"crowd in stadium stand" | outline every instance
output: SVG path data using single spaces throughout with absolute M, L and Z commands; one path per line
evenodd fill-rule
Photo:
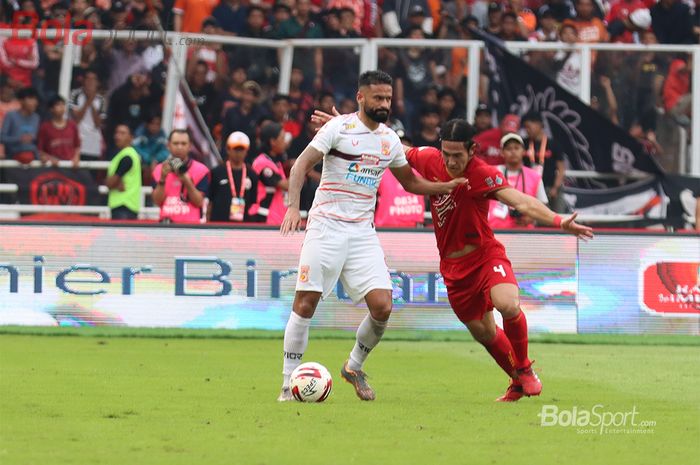
M 384 37 L 458 39 L 473 39 L 473 29 L 480 29 L 506 41 L 597 42 L 696 44 L 700 42 L 700 0 L 504 0 L 497 2 L 478 0 L 145 0 L 0 0 L 0 27 L 34 21 L 37 27 L 49 20 L 74 27 L 116 30 L 165 30 L 270 39 Z M 0 157 L 26 162 L 37 158 L 49 164 L 58 160 L 112 160 L 121 149 L 114 138 L 116 130 L 128 128 L 147 183 L 159 183 L 151 175 L 169 156 L 167 137 L 160 128 L 169 51 L 156 41 L 90 41 L 75 50 L 70 97 L 67 101 L 57 96 L 64 43 L 28 38 L 0 37 Z M 359 52 L 353 48 L 295 48 L 289 95 L 277 94 L 279 71 L 277 53 L 271 49 L 200 44 L 189 47 L 185 77 L 195 102 L 225 159 L 230 145 L 226 144 L 233 132 L 246 136 L 246 161 L 251 167 L 262 150 L 270 150 L 270 132 L 262 129 L 273 123 L 282 128 L 284 147 L 274 161 L 282 165 L 281 173 L 265 180 L 258 171 L 255 181 L 277 189 L 286 172 L 317 130 L 308 118 L 315 107 L 327 112 L 335 105 L 341 113 L 354 112 Z M 657 121 L 665 114 L 680 126 L 690 126 L 690 60 L 688 55 L 652 53 L 594 55 L 590 104 L 657 152 L 663 151 L 656 141 Z M 416 47 L 399 49 L 379 48 L 379 66 L 396 78 L 391 125 L 408 145 L 438 145 L 439 125 L 450 118 L 466 115 L 467 49 L 433 49 Z M 513 131 L 528 135 L 523 144 L 525 161 L 548 153 L 542 174 L 547 197 L 555 202 L 563 179 L 563 163 L 554 141 L 542 139 L 539 115 L 527 115 L 522 119 L 509 115 L 495 125 L 487 91 L 489 77 L 482 71 L 476 122 L 480 135 L 481 156 L 495 164 L 503 164 L 501 137 Z M 581 57 L 576 53 L 562 50 L 554 52 L 531 52 L 524 57 L 575 94 L 580 88 Z M 310 174 L 305 200 L 307 208 L 322 167 Z M 246 214 L 245 219 L 264 221 L 264 217 Z

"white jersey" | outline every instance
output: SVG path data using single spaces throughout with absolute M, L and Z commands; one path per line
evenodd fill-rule
M 407 162 L 400 139 L 394 131 L 382 124 L 374 131 L 370 131 L 359 118 L 357 112 L 336 117 L 326 123 L 309 144 L 324 154 L 322 177 L 309 214 L 310 219 L 329 219 L 357 223 L 373 220 L 378 186 L 385 169 L 406 166 Z

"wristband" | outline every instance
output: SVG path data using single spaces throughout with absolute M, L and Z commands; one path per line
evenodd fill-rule
M 561 228 L 562 220 L 563 220 L 561 216 L 556 214 L 553 220 L 553 226 L 555 226 L 557 228 Z

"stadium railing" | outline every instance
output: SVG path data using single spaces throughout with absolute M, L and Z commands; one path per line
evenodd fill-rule
M 255 47 L 277 50 L 279 62 L 279 79 L 277 91 L 288 94 L 295 48 L 354 48 L 360 56 L 358 72 L 378 68 L 379 47 L 403 48 L 410 47 L 421 47 L 435 49 L 449 49 L 465 46 L 468 50 L 468 72 L 470 76 L 480 76 L 481 56 L 484 46 L 481 41 L 393 39 L 293 39 L 280 41 L 244 38 L 217 35 L 165 33 L 153 31 L 101 31 L 95 30 L 90 37 L 95 40 L 130 40 L 157 41 L 171 48 L 162 115 L 173 115 L 179 84 L 185 75 L 187 51 L 188 46 L 197 43 L 215 43 L 232 46 Z M 626 44 L 578 44 L 571 46 L 554 43 L 506 42 L 506 46 L 512 51 L 548 51 L 570 49 L 582 54 L 581 84 L 579 96 L 583 102 L 590 103 L 591 65 L 591 53 L 599 51 L 616 51 L 678 53 L 690 53 L 693 57 L 692 94 L 700 96 L 700 45 L 656 45 L 650 46 Z M 687 151 L 688 134 L 681 129 L 678 166 L 681 173 L 700 175 L 700 143 L 692 144 L 691 150 Z M 70 92 L 73 67 L 74 47 L 80 47 L 66 40 L 61 66 L 59 86 L 59 94 L 67 98 Z M 468 79 L 466 93 L 466 119 L 472 122 L 478 100 L 479 84 L 477 79 Z M 634 176 L 622 176 L 606 173 L 567 171 L 567 177 L 639 179 Z M 700 116 L 691 121 L 690 141 L 700 141 Z M 79 166 L 83 168 L 106 170 L 108 162 L 81 162 Z M 3 29 L 0 36 L 17 34 L 21 37 L 30 36 L 32 31 Z M 18 205 L 3 205 L 2 211 L 28 212 L 33 209 Z M 156 208 L 144 207 L 143 218 L 157 218 Z M 700 115 L 700 99 L 695 97 L 692 101 L 692 115 Z M 163 117 L 163 128 L 167 133 L 172 127 L 173 117 Z M 16 185 L 0 185 L 0 192 L 15 192 Z M 0 168 L 14 166 L 14 162 L 0 159 Z M 42 208 L 59 211 L 62 206 L 47 206 Z M 45 36 L 51 38 L 56 31 L 48 30 Z M 214 146 L 211 134 L 207 133 L 210 143 Z M 71 163 L 67 162 L 60 167 L 71 167 Z M 42 166 L 38 161 L 29 166 Z M 602 217 L 591 221 L 606 221 Z M 103 214 L 102 210 L 95 210 L 99 215 Z M 149 194 L 145 188 L 144 196 Z
M 356 48 L 360 56 L 358 73 L 370 69 L 377 69 L 379 62 L 379 48 L 384 47 L 398 48 L 417 47 L 436 49 L 451 49 L 457 47 L 467 47 L 469 76 L 480 76 L 480 57 L 485 45 L 480 41 L 426 39 L 422 40 L 410 39 L 298 39 L 278 40 L 254 39 L 229 36 L 150 31 L 119 31 L 93 30 L 90 34 L 90 40 L 131 40 L 154 41 L 166 44 L 172 52 L 168 65 L 168 73 L 165 92 L 163 114 L 173 116 L 179 81 L 184 78 L 186 66 L 187 48 L 193 44 L 214 43 L 230 46 L 254 47 L 278 50 L 279 71 L 278 92 L 288 94 L 295 48 L 319 47 L 324 48 Z M 506 47 L 513 51 L 555 51 L 568 49 L 581 53 L 581 83 L 579 95 L 582 101 L 590 104 L 592 67 L 592 54 L 609 51 L 675 53 L 693 54 L 693 61 L 691 94 L 700 96 L 700 45 L 660 45 L 616 44 L 605 43 L 565 45 L 557 43 L 505 42 Z M 58 93 L 67 99 L 70 91 L 75 48 L 80 46 L 65 40 Z M 686 153 L 685 147 L 676 149 L 681 157 L 678 162 L 681 174 L 700 175 L 700 143 L 693 143 L 691 151 Z M 471 78 L 467 83 L 466 102 L 466 118 L 472 122 L 478 100 L 479 82 Z M 691 120 L 690 141 L 700 141 L 700 116 Z M 1 29 L 0 36 L 30 37 L 34 31 Z M 700 99 L 696 98 L 692 100 L 692 115 L 700 115 Z M 166 116 L 163 120 L 163 128 L 168 132 L 172 127 L 172 118 Z M 55 38 L 56 30 L 41 31 L 44 37 Z M 689 134 L 681 135 L 681 145 L 687 142 Z M 72 37 L 75 31 L 70 31 L 66 37 Z M 63 35 L 66 31 L 57 31 Z

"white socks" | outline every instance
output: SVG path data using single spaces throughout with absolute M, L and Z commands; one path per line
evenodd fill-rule
M 301 364 L 303 355 L 307 347 L 308 343 L 309 327 L 311 322 L 311 318 L 304 318 L 292 311 L 285 329 L 283 348 L 283 387 L 288 387 L 291 373 L 295 368 Z
M 356 343 L 350 355 L 348 363 L 348 368 L 354 371 L 361 370 L 364 362 L 373 348 L 378 344 L 382 337 L 387 326 L 388 321 L 378 321 L 374 319 L 368 314 L 358 328 L 356 335 Z

